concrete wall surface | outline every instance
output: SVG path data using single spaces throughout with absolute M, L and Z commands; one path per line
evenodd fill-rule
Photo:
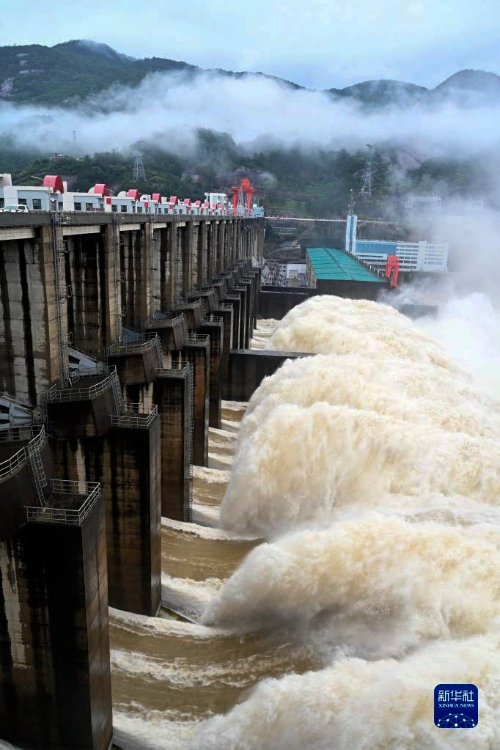
M 229 377 L 224 389 L 223 398 L 236 401 L 248 401 L 263 379 L 273 374 L 287 360 L 312 355 L 305 353 L 296 353 L 261 350 L 234 350 L 230 352 L 229 371 Z

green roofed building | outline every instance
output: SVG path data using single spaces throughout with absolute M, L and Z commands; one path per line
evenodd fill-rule
M 388 280 L 384 277 L 371 270 L 365 265 L 352 256 L 339 249 L 325 248 L 309 248 L 307 252 L 307 274 L 309 287 L 314 288 L 321 294 L 331 294 L 345 298 L 360 299 L 376 299 L 381 291 L 389 286 Z

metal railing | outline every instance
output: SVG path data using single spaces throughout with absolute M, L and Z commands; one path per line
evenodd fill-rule
M 190 296 L 186 303 L 182 303 L 186 306 L 190 306 L 195 309 L 199 302 L 201 305 L 200 316 L 202 323 L 205 318 L 208 312 L 209 304 L 207 295 L 203 294 L 197 294 L 193 296 Z
M 174 301 L 174 312 L 176 312 L 175 307 L 185 307 L 189 309 L 195 309 L 198 302 L 203 298 L 199 294 L 195 294 L 188 298 L 176 298 Z
M 31 440 L 33 438 L 38 436 L 40 432 L 40 425 L 35 426 L 29 425 L 30 426 L 11 427 L 0 431 L 0 443 L 5 442 L 11 442 Z
M 208 334 L 196 334 L 189 332 L 185 339 L 185 343 L 204 342 L 206 342 L 210 340 L 210 338 Z
M 187 491 L 188 497 L 188 521 L 192 521 L 193 489 L 193 466 L 194 444 L 194 370 L 193 366 L 190 362 L 187 366 L 189 370 L 188 386 L 189 390 L 188 397 L 188 432 L 187 437 L 188 441 L 187 462 L 188 464 L 187 475 L 184 480 L 188 483 Z
M 78 509 L 66 508 L 48 507 L 26 507 L 27 522 L 63 525 L 81 526 L 101 497 L 101 488 L 100 483 L 92 483 L 53 479 L 51 483 L 52 495 L 67 495 L 85 498 L 81 505 Z
M 19 434 L 21 430 L 29 433 L 25 438 L 13 436 L 11 440 L 27 439 L 27 437 L 32 437 L 27 446 L 24 446 L 8 459 L 0 463 L 0 482 L 16 474 L 28 462 L 35 451 L 39 452 L 45 445 L 47 437 L 43 424 L 41 428 L 33 438 L 33 432 L 28 428 L 18 428 L 12 431 L 13 435 Z M 2 440 L 6 440 L 2 434 Z
M 152 316 L 146 321 L 145 325 L 145 329 L 154 329 L 158 321 L 163 321 L 167 320 L 171 321 L 172 325 L 181 321 L 185 317 L 183 313 L 179 311 L 175 311 L 171 310 L 167 311 L 157 311 L 159 310 L 153 312 Z
M 120 354 L 129 354 L 142 353 L 156 346 L 158 340 L 158 336 L 156 332 L 150 332 L 139 335 L 139 338 L 131 336 L 122 336 L 119 341 L 111 345 L 107 350 L 108 356 Z
M 67 380 L 69 376 L 69 365 L 68 354 L 69 342 L 66 336 L 67 332 L 64 329 L 64 321 L 67 317 L 67 288 L 64 283 L 65 269 L 65 259 L 66 249 L 63 238 L 62 227 L 62 215 L 56 213 L 51 216 L 51 226 L 54 272 L 54 286 L 55 292 L 56 314 L 59 360 L 60 376 L 63 381 Z
M 73 377 L 72 382 L 76 384 L 89 377 L 93 378 L 103 376 L 102 380 L 87 387 L 76 387 L 73 385 L 62 389 L 57 382 L 47 392 L 47 403 L 62 402 L 70 402 L 84 400 L 92 400 L 103 394 L 107 390 L 113 386 L 113 376 L 117 377 L 116 372 L 116 367 L 110 367 L 99 364 L 94 368 L 80 368 Z
M 42 507 L 46 505 L 46 499 L 44 489 L 47 486 L 48 482 L 45 472 L 40 448 L 36 447 L 32 449 L 29 446 L 27 450 L 28 453 L 30 470 L 37 494 Z
M 125 404 L 123 413 L 119 415 L 111 415 L 111 424 L 116 427 L 123 428 L 137 428 L 148 429 L 157 417 L 158 415 L 158 406 L 154 405 L 150 413 L 141 413 L 142 404 Z
M 164 354 L 161 341 L 159 336 L 157 334 L 156 336 L 153 340 L 157 359 L 157 363 L 160 367 L 164 364 L 163 363 Z
M 190 363 L 185 360 L 173 360 L 168 368 L 156 368 L 156 375 L 159 376 L 187 369 L 191 367 Z
M 0 464 L 0 482 L 4 481 L 7 478 L 15 474 L 26 464 L 28 459 L 26 453 L 24 446 L 10 458 Z

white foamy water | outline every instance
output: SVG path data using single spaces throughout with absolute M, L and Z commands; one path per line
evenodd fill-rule
M 292 621 L 303 628 L 315 622 L 328 632 L 337 646 L 371 658 L 401 654 L 429 639 L 461 637 L 487 632 L 500 613 L 500 528 L 495 539 L 481 541 L 467 528 L 450 528 L 438 523 L 411 523 L 399 518 L 372 514 L 336 523 L 324 530 L 310 530 L 291 535 L 273 544 L 263 544 L 253 550 L 208 608 L 204 617 L 204 623 L 222 626 L 277 627 Z M 405 564 L 395 567 L 395 556 Z
M 296 628 L 311 644 L 321 642 L 333 665 L 320 671 L 263 681 L 243 704 L 203 725 L 191 743 L 192 750 L 302 750 L 403 750 L 436 750 L 469 747 L 492 750 L 500 745 L 499 616 L 500 523 L 500 427 L 498 402 L 484 394 L 464 370 L 474 373 L 464 357 L 458 366 L 428 332 L 388 308 L 371 303 L 315 298 L 292 310 L 269 341 L 268 348 L 325 355 L 290 362 L 263 383 L 249 403 L 221 515 L 225 529 L 264 534 L 273 541 L 255 548 L 210 603 L 202 621 L 226 627 Z M 440 730 L 433 726 L 433 688 L 440 682 L 475 683 L 480 689 L 480 725 L 471 731 Z
M 428 646 L 401 661 L 387 660 L 368 661 L 357 659 L 343 659 L 330 668 L 301 676 L 291 675 L 278 680 L 268 680 L 260 684 L 246 702 L 235 707 L 227 716 L 217 717 L 206 724 L 191 745 L 191 750 L 348 750 L 456 750 L 466 748 L 477 750 L 494 750 L 500 746 L 500 656 L 498 635 L 461 641 L 442 641 Z M 433 687 L 442 682 L 474 683 L 481 686 L 480 718 L 478 726 L 472 730 L 437 729 L 433 724 Z
M 327 523 L 338 506 L 362 503 L 375 508 L 388 493 L 418 497 L 424 494 L 459 495 L 494 504 L 500 494 L 500 403 L 484 394 L 464 371 L 451 362 L 437 343 L 392 308 L 369 302 L 316 297 L 291 310 L 270 340 L 289 350 L 326 351 L 326 355 L 288 361 L 275 375 L 265 380 L 252 398 L 242 424 L 233 471 L 221 511 L 221 524 L 234 532 L 268 536 L 310 523 Z M 400 342 L 399 348 L 388 347 L 386 330 Z
M 435 341 L 417 328 L 414 323 L 391 307 L 366 300 L 346 300 L 331 296 L 316 296 L 297 306 L 288 313 L 270 338 L 266 348 L 275 350 L 323 354 L 342 354 L 357 353 L 369 357 L 407 359 L 417 362 L 427 362 L 451 370 L 458 368 Z
M 255 423 L 259 423 L 265 413 L 279 405 L 290 404 L 307 407 L 319 402 L 335 405 L 345 405 L 358 409 L 368 410 L 410 422 L 432 423 L 446 431 L 463 432 L 475 437 L 500 437 L 500 401 L 485 395 L 466 373 L 453 372 L 425 363 L 380 357 L 367 357 L 362 353 L 347 355 L 320 355 L 299 360 L 288 360 L 272 378 L 265 379 L 250 402 L 243 421 L 240 440 L 244 440 Z
M 494 396 L 500 397 L 500 319 L 489 298 L 485 294 L 474 293 L 460 299 L 453 299 L 441 304 L 437 318 L 426 318 L 418 320 L 418 327 L 430 333 L 463 368 L 472 374 L 479 383 Z
M 224 528 L 238 533 L 268 536 L 307 523 L 325 523 L 332 518 L 336 506 L 357 502 L 374 508 L 388 492 L 417 497 L 423 494 L 461 495 L 496 504 L 500 495 L 500 443 L 492 439 L 471 437 L 463 433 L 446 432 L 423 422 L 413 424 L 374 412 L 319 402 L 306 408 L 287 404 L 277 406 L 264 415 L 236 456 L 235 466 L 221 510 L 221 521 Z
M 192 506 L 192 514 L 193 522 L 211 528 L 217 528 L 219 524 L 220 512 L 219 507 L 212 507 L 193 501 Z

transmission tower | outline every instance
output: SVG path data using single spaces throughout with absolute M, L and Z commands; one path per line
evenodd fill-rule
M 134 181 L 146 181 L 146 174 L 143 161 L 142 148 L 143 144 L 142 140 L 137 143 L 137 149 L 134 157 L 133 178 Z
M 372 196 L 372 180 L 373 176 L 372 157 L 372 146 L 369 144 L 367 144 L 368 152 L 367 158 L 364 166 L 362 178 L 363 179 L 362 186 L 360 192 L 360 197 L 363 199 L 370 199 Z

